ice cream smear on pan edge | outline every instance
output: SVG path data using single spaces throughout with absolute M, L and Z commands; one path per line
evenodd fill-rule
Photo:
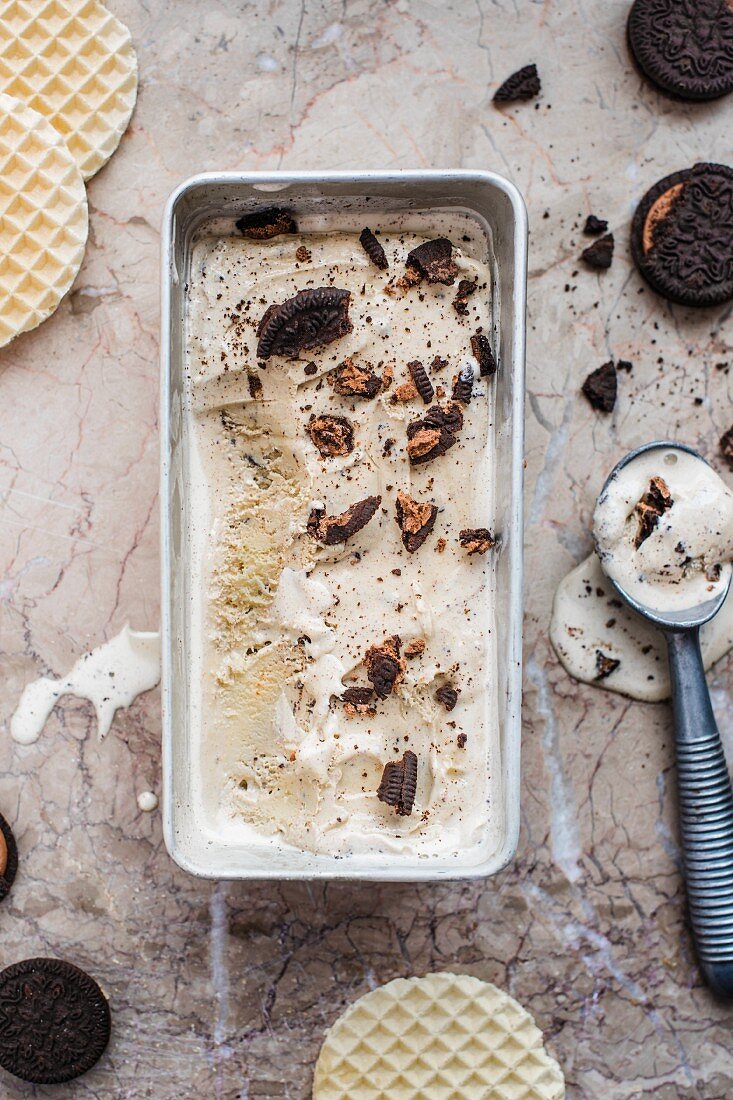
M 725 582 L 726 563 L 733 559 L 733 495 L 716 472 L 700 459 L 688 453 L 661 448 L 646 452 L 622 468 L 600 496 L 594 516 L 594 538 L 609 574 L 639 601 L 660 610 L 680 610 L 713 598 Z M 550 633 L 552 643 L 565 669 L 575 678 L 644 701 L 661 701 L 669 696 L 669 682 L 663 636 L 626 607 L 603 572 L 598 556 L 594 553 L 565 577 L 556 591 Z M 729 596 L 718 615 L 701 629 L 701 646 L 707 668 L 733 647 L 733 596 Z

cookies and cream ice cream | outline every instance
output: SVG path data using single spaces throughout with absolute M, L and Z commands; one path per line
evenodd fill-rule
M 678 449 L 655 448 L 637 457 L 620 470 L 600 495 L 594 515 L 594 534 L 598 552 L 582 562 L 562 580 L 555 595 L 550 631 L 551 641 L 566 670 L 577 679 L 645 701 L 658 701 L 669 697 L 670 684 L 663 636 L 655 627 L 630 610 L 609 582 L 609 576 L 641 603 L 658 610 L 673 611 L 693 607 L 716 596 L 726 582 L 727 564 L 733 556 L 733 495 L 716 472 L 699 458 Z M 733 594 L 729 594 L 716 616 L 701 628 L 701 646 L 706 668 L 733 647 Z
M 357 231 L 318 232 L 281 224 L 275 236 L 204 235 L 194 246 L 187 294 L 188 422 L 194 519 L 191 584 L 195 682 L 191 685 L 202 799 L 215 825 L 321 853 L 451 857 L 492 843 L 492 801 L 499 772 L 493 619 L 492 323 L 490 271 L 477 241 L 430 237 L 397 227 L 367 237 Z
M 733 559 L 733 495 L 712 467 L 696 456 L 679 449 L 655 448 L 642 453 L 615 473 L 600 496 L 594 513 L 593 533 L 604 570 L 620 587 L 640 603 L 660 612 L 691 608 L 715 597 L 727 583 L 726 563 Z

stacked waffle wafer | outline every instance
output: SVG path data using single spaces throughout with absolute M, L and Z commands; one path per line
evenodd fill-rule
M 85 181 L 95 174 L 115 151 L 132 115 L 137 91 L 137 62 L 128 29 L 97 0 L 0 0 L 0 348 L 21 333 L 33 329 L 53 312 L 74 281 L 83 258 L 88 229 Z

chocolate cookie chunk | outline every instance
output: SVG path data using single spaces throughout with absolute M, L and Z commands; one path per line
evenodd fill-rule
M 611 412 L 616 404 L 618 382 L 616 368 L 611 360 L 589 374 L 582 386 L 582 392 L 595 409 L 605 412 Z
M 478 362 L 481 377 L 491 376 L 495 374 L 497 370 L 497 364 L 493 354 L 489 340 L 485 334 L 478 332 L 471 338 L 470 344 L 472 353 Z
M 329 378 L 335 392 L 342 396 L 370 399 L 376 396 L 382 388 L 383 380 L 369 366 L 355 363 L 350 357 L 343 361 Z
M 0 903 L 8 895 L 17 873 L 18 865 L 18 855 L 16 842 L 10 826 L 4 817 L 0 814 Z
M 661 516 L 672 507 L 674 502 L 666 483 L 659 475 L 651 478 L 649 488 L 635 506 L 635 510 L 639 524 L 634 544 L 637 549 L 652 533 L 656 527 Z
M 412 380 L 419 395 L 425 404 L 429 405 L 434 396 L 434 388 L 426 371 L 422 363 L 417 360 L 407 363 L 407 368 L 411 376 Z
M 401 640 L 398 635 L 393 635 L 380 644 L 371 646 L 366 652 L 364 660 L 368 679 L 373 686 L 375 693 L 379 699 L 387 698 L 404 677 L 405 667 L 405 660 L 400 656 Z
M 375 691 L 370 687 L 362 687 L 354 686 L 346 689 L 340 698 L 345 705 L 344 710 L 349 717 L 353 717 L 358 714 L 364 714 L 369 716 L 373 716 L 377 713 L 374 704 Z
M 410 423 L 407 428 L 408 443 L 407 448 L 408 456 L 412 465 L 420 464 L 445 454 L 457 441 L 457 435 L 463 425 L 463 415 L 458 404 L 451 402 L 445 406 L 433 405 L 428 409 L 423 417 Z
M 455 380 L 452 391 L 452 399 L 466 406 L 470 403 L 473 391 L 474 373 L 473 369 L 470 364 L 466 364 L 461 369 Z
M 672 97 L 695 101 L 714 99 L 733 91 L 733 8 L 727 0 L 636 0 L 631 9 L 627 25 L 628 41 L 633 57 L 641 70 L 659 89 Z
M 599 218 L 592 214 L 587 217 L 583 230 L 583 234 L 590 236 L 598 236 L 607 232 L 608 226 L 608 222 Z
M 376 267 L 382 270 L 386 270 L 389 266 L 387 258 L 383 247 L 372 231 L 366 226 L 362 231 L 359 238 L 360 243 L 371 261 Z
M 345 417 L 329 415 L 312 416 L 305 428 L 323 458 L 342 456 L 350 454 L 354 446 L 354 433 L 353 426 Z
M 452 242 L 446 238 L 438 238 L 424 243 L 411 250 L 406 259 L 406 271 L 416 273 L 420 278 L 424 278 L 430 283 L 441 283 L 445 285 L 452 285 L 458 272 L 458 268 L 452 258 Z
M 494 103 L 501 104 L 530 99 L 539 94 L 541 88 L 541 84 L 536 65 L 530 64 L 521 68 L 505 80 L 493 96 Z
M 476 281 L 463 279 L 459 281 L 456 294 L 452 304 L 454 309 L 459 316 L 465 316 L 469 314 L 468 305 L 468 300 L 475 292 L 477 288 Z
M 596 650 L 596 680 L 603 680 L 612 674 L 620 665 L 620 660 L 606 656 L 601 650 Z
M 293 234 L 297 232 L 297 225 L 290 212 L 286 209 L 274 208 L 268 208 L 241 216 L 235 223 L 238 230 L 246 237 L 257 240 L 269 239 L 279 234 Z
M 720 437 L 719 445 L 721 453 L 729 468 L 733 471 L 733 426 Z
M 364 527 L 373 517 L 381 503 L 381 496 L 371 496 L 353 504 L 344 512 L 338 515 L 327 516 L 324 508 L 315 508 L 311 510 L 307 524 L 307 532 L 311 537 L 325 545 L 332 546 L 345 542 Z
M 476 554 L 485 554 L 496 545 L 496 540 L 488 529 L 484 528 L 462 529 L 459 534 L 459 541 L 462 547 L 467 550 L 469 555 Z
M 421 547 L 434 527 L 438 509 L 434 504 L 417 502 L 401 490 L 397 495 L 396 502 L 396 520 L 400 528 L 403 545 L 409 553 L 414 553 Z
M 69 963 L 51 958 L 35 958 L 12 964 L 0 973 L 0 1066 L 25 1081 L 40 1084 L 54 1084 L 70 1081 L 88 1071 L 102 1055 L 110 1039 L 111 1019 L 108 1003 L 99 986 L 88 974 Z
M 408 749 L 404 754 L 401 761 L 388 762 L 384 767 L 382 778 L 377 793 L 377 797 L 388 805 L 395 807 L 398 815 L 403 816 L 409 816 L 412 812 L 416 795 L 417 777 L 417 755 Z
M 300 291 L 282 303 L 270 306 L 263 316 L 257 330 L 258 341 L 257 356 L 261 359 L 267 359 L 274 355 L 295 357 L 300 351 L 326 345 L 342 337 L 353 329 L 348 314 L 351 296 L 348 290 L 331 287 L 320 287 Z
M 607 233 L 583 250 L 581 257 L 586 264 L 591 267 L 598 270 L 604 270 L 610 268 L 613 259 L 614 247 L 615 244 L 613 234 Z
M 641 274 L 656 292 L 674 302 L 693 307 L 719 306 L 733 297 L 733 169 L 721 165 L 701 163 L 689 169 L 667 176 L 650 189 L 641 201 L 634 215 L 631 232 L 632 255 Z
M 446 683 L 437 690 L 435 694 L 436 700 L 442 704 L 448 712 L 454 710 L 458 700 L 458 691 L 451 683 Z

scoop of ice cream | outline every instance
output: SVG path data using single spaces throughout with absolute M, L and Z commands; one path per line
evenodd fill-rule
M 640 455 L 617 472 L 599 497 L 593 520 L 594 538 L 604 569 L 613 581 L 641 603 L 661 612 L 690 608 L 714 597 L 726 580 L 724 565 L 733 559 L 733 495 L 716 472 L 701 459 L 682 450 L 656 448 Z

